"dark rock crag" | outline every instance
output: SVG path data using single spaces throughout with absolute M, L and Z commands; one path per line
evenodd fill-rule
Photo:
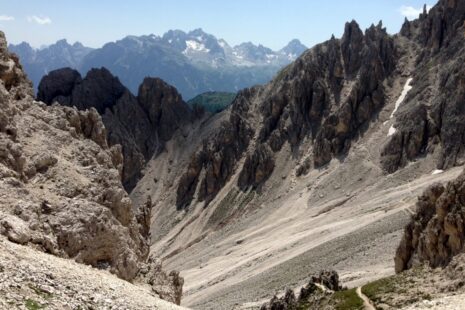
M 77 107 L 80 111 L 93 107 L 101 114 L 106 128 L 109 145 L 121 144 L 124 157 L 123 173 L 122 177 L 125 188 L 130 191 L 141 177 L 143 167 L 150 158 L 163 150 L 164 143 L 170 139 L 175 131 L 193 120 L 193 113 L 178 93 L 175 88 L 156 78 L 145 78 L 139 89 L 137 98 L 120 83 L 119 79 L 115 77 L 105 68 L 90 70 L 83 80 L 77 71 L 67 68 L 53 71 L 43 78 L 39 86 L 38 99 L 50 104 L 57 102 L 63 105 Z
M 274 151 L 279 151 L 287 140 L 292 147 L 296 147 L 306 138 L 313 140 L 313 165 L 319 167 L 329 162 L 333 157 L 345 154 L 350 147 L 351 141 L 363 129 L 363 125 L 370 121 L 385 103 L 385 96 L 383 82 L 395 70 L 396 54 L 393 40 L 381 25 L 369 27 L 364 35 L 356 22 L 346 23 L 344 35 L 341 40 L 333 39 L 312 49 L 296 61 L 294 65 L 284 71 L 282 79 L 274 81 L 276 89 L 262 104 L 264 123 L 259 136 L 262 143 L 267 142 Z M 340 92 L 347 83 L 352 84 L 349 94 L 345 96 Z
M 465 111 L 463 107 L 465 100 L 465 70 L 463 66 L 465 59 L 465 3 L 461 1 L 445 1 L 441 1 L 427 13 L 426 9 L 420 18 L 412 22 L 406 21 L 402 27 L 401 34 L 416 44 L 419 49 L 413 77 L 414 87 L 397 113 L 395 126 L 396 132 L 382 150 L 382 166 L 388 172 L 393 172 L 402 167 L 412 160 L 440 148 L 440 158 L 437 164 L 438 169 L 444 169 L 465 163 Z
M 250 99 L 260 90 L 257 88 L 242 90 L 237 96 L 232 107 L 229 120 L 223 123 L 221 127 L 215 135 L 209 140 L 204 141 L 202 148 L 197 152 L 193 154 L 186 172 L 181 177 L 177 190 L 177 198 L 176 205 L 180 209 L 189 205 L 192 201 L 197 190 L 198 193 L 197 198 L 200 201 L 210 202 L 230 178 L 236 168 L 236 164 L 246 150 L 253 135 L 253 130 L 246 120 L 249 112 Z M 205 171 L 204 176 L 201 175 L 203 169 Z
M 355 21 L 346 24 L 343 36 L 340 40 L 333 37 L 328 41 L 307 51 L 291 65 L 280 72 L 272 83 L 262 88 L 259 95 L 247 100 L 249 108 L 256 116 L 240 112 L 244 95 L 239 96 L 233 104 L 230 123 L 224 128 L 235 128 L 236 115 L 240 115 L 241 121 L 251 134 L 247 138 L 240 136 L 243 141 L 240 148 L 233 146 L 232 157 L 222 153 L 224 141 L 216 137 L 205 142 L 208 146 L 194 156 L 178 187 L 178 207 L 189 204 L 195 196 L 198 178 L 205 167 L 207 186 L 200 186 L 199 201 L 211 201 L 237 169 L 241 169 L 237 184 L 240 189 L 259 188 L 274 171 L 274 154 L 282 149 L 287 142 L 295 154 L 304 141 L 310 141 L 310 154 L 305 160 L 305 167 L 297 171 L 298 176 L 314 168 L 323 167 L 334 158 L 343 158 L 348 152 L 353 141 L 363 134 L 387 102 L 387 90 L 396 79 L 405 78 L 406 73 L 413 78 L 413 87 L 396 113 L 394 126 L 396 131 L 381 148 L 380 166 L 387 173 L 391 173 L 417 159 L 430 153 L 439 154 L 436 164 L 438 169 L 445 169 L 465 163 L 465 111 L 462 106 L 465 101 L 465 71 L 462 65 L 465 60 L 465 7 L 462 1 L 444 1 L 439 2 L 430 12 L 424 12 L 419 19 L 411 22 L 406 21 L 399 35 L 389 36 L 381 23 L 372 26 L 363 32 Z M 402 56 L 414 58 L 413 71 L 400 69 Z M 240 167 L 232 167 L 240 158 L 245 158 L 244 165 Z M 217 169 L 222 165 L 228 168 Z
M 343 38 L 339 40 L 334 38 L 308 51 L 293 64 L 281 72 L 268 88 L 264 87 L 245 90 L 238 95 L 232 105 L 229 119 L 217 135 L 205 142 L 201 150 L 192 156 L 190 165 L 180 180 L 177 192 L 177 207 L 181 208 L 190 204 L 197 192 L 197 201 L 210 202 L 238 168 L 237 163 L 241 157 L 246 156 L 238 178 L 238 187 L 244 190 L 260 187 L 271 175 L 275 167 L 274 153 L 279 152 L 286 141 L 295 149 L 306 139 L 311 140 L 313 145 L 313 166 L 318 167 L 326 165 L 333 157 L 346 154 L 353 139 L 359 134 L 385 103 L 384 82 L 395 69 L 397 53 L 393 41 L 381 24 L 369 28 L 363 33 L 355 21 L 347 24 Z M 256 132 L 257 139 L 246 154 L 247 149 Z M 348 96 L 341 94 L 343 87 L 350 88 Z M 260 119 L 258 126 L 251 126 L 253 118 Z

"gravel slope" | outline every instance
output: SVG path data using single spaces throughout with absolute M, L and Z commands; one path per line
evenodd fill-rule
M 0 241 L 0 309 L 41 309 L 42 306 L 47 309 L 65 310 L 70 309 L 156 309 L 168 310 L 185 309 L 162 300 L 151 294 L 149 290 L 132 284 L 120 279 L 106 271 L 98 270 L 86 265 L 79 264 L 71 260 L 64 259 L 37 251 L 29 247 L 11 243 L 1 236 Z

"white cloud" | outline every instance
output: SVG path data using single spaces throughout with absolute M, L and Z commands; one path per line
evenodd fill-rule
M 37 16 L 33 15 L 35 16 L 28 16 L 27 18 L 28 22 L 33 22 L 38 24 L 41 25 L 51 24 L 52 22 L 52 20 L 48 17 L 41 17 Z
M 410 20 L 418 18 L 421 13 L 423 13 L 423 7 L 419 8 L 415 8 L 411 6 L 402 6 L 399 10 L 400 13 L 408 19 Z M 427 5 L 427 11 L 429 11 L 432 7 L 431 5 Z
M 0 15 L 0 21 L 13 21 L 16 19 L 12 16 L 4 15 Z

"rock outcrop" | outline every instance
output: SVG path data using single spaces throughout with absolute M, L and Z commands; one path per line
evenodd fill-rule
M 284 296 L 280 298 L 275 295 L 268 303 L 262 305 L 261 310 L 284 310 L 305 309 L 309 308 L 314 309 L 318 309 L 319 299 L 323 299 L 324 295 L 322 295 L 325 291 L 332 292 L 341 290 L 342 288 L 339 283 L 339 277 L 336 271 L 332 271 L 322 270 L 318 276 L 312 276 L 308 284 L 301 288 L 299 296 L 297 298 L 291 289 L 287 289 Z M 313 307 L 308 306 L 310 301 Z
M 457 179 L 444 186 L 440 184 L 435 184 L 428 188 L 418 200 L 417 205 L 417 211 L 408 225 L 405 229 L 404 235 L 396 253 L 395 260 L 395 270 L 399 272 L 410 268 L 416 264 L 425 262 L 430 264 L 433 267 L 444 266 L 448 264 L 454 256 L 464 251 L 465 237 L 465 170 Z
M 124 157 L 123 174 L 123 183 L 126 189 L 130 191 L 142 175 L 142 170 L 149 159 L 163 150 L 164 143 L 170 139 L 175 131 L 192 121 L 194 116 L 175 88 L 156 78 L 146 78 L 140 86 L 138 96 L 133 95 L 105 68 L 90 70 L 83 80 L 77 71 L 67 68 L 53 71 L 43 78 L 39 86 L 38 99 L 48 104 L 56 102 L 68 106 L 74 106 L 81 110 L 95 108 L 101 115 L 106 128 L 109 145 L 121 144 Z

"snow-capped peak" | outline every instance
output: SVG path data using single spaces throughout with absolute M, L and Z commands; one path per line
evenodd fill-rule
M 186 48 L 183 53 L 186 54 L 187 54 L 192 51 L 197 52 L 203 52 L 207 53 L 211 50 L 207 49 L 204 44 L 194 40 L 187 40 L 186 43 Z

